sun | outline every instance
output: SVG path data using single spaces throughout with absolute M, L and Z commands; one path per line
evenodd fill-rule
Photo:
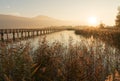
M 88 22 L 89 24 L 94 26 L 97 25 L 97 17 L 93 16 L 92 16 L 88 18 Z

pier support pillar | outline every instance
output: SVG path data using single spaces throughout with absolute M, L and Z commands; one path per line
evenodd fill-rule
M 13 41 L 15 41 L 15 32 L 13 32 Z
M 39 31 L 35 31 L 37 32 L 37 36 L 39 36 Z
M 32 35 L 34 38 L 34 31 L 32 31 Z
M 25 30 L 25 39 L 27 36 L 27 32 Z
M 21 40 L 23 37 L 23 30 L 21 33 Z
M 19 32 L 17 32 L 17 37 L 19 40 Z
M 4 33 L 2 31 L 1 36 L 1 41 L 4 42 Z
M 7 40 L 9 40 L 8 32 L 7 34 L 6 32 Z
M 30 32 L 28 30 L 28 37 L 30 37 Z

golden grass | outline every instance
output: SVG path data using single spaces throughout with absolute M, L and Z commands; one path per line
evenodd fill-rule
M 111 57 L 108 51 L 110 50 L 106 48 L 105 47 L 104 53 L 100 51 L 96 50 L 94 50 L 94 48 L 91 43 L 91 47 L 89 50 L 86 46 L 79 44 L 74 44 L 73 45 L 72 40 L 70 37 L 68 48 L 63 45 L 63 44 L 59 42 L 55 42 L 50 46 L 46 40 L 45 37 L 41 42 L 40 40 L 39 46 L 32 54 L 31 50 L 30 45 L 28 42 L 26 45 L 20 44 L 13 46 L 9 47 L 5 44 L 1 43 L 0 48 L 0 81 L 104 81 L 108 75 L 109 74 L 113 72 L 116 68 L 116 60 L 108 59 L 111 58 Z M 114 58 L 116 58 L 115 56 L 114 54 Z

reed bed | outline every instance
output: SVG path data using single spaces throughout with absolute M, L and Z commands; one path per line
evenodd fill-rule
M 73 39 L 71 38 L 70 37 L 68 47 L 63 45 L 64 44 L 58 41 L 54 42 L 50 45 L 49 45 L 48 41 L 44 38 L 39 41 L 39 45 L 38 48 L 33 50 L 30 43 L 23 44 L 21 43 L 10 46 L 4 43 L 0 43 L 0 81 L 105 81 L 106 77 L 114 72 L 116 68 L 116 57 L 117 52 L 109 52 L 110 49 L 105 46 L 100 45 L 94 41 L 93 40 L 89 40 L 92 42 L 86 44 L 83 42 L 82 44 L 80 43 L 73 44 Z M 89 45 L 89 49 L 88 47 Z
M 101 28 L 103 29 L 97 28 L 85 28 L 87 29 L 84 28 L 82 29 L 76 29 L 75 32 L 76 34 L 81 35 L 88 38 L 88 37 L 92 36 L 96 39 L 99 39 L 110 45 L 115 47 L 119 49 L 120 51 L 120 42 L 119 44 L 120 38 L 120 29 L 118 28 Z

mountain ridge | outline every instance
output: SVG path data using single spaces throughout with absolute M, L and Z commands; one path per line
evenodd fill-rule
M 73 23 L 66 21 L 64 21 L 57 19 L 47 16 L 43 15 L 39 15 L 35 17 L 30 18 L 28 17 L 23 17 L 19 16 L 9 15 L 0 14 L 0 29 L 5 28 L 5 29 L 10 28 L 39 28 L 53 26 L 64 26 L 73 25 Z

